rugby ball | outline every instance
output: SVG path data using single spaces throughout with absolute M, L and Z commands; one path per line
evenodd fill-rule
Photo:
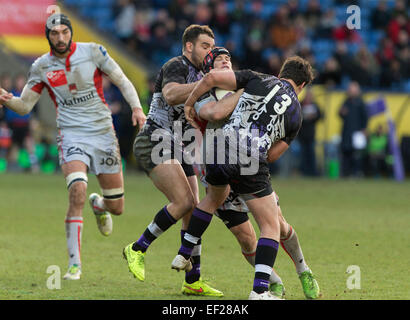
M 225 89 L 216 88 L 215 91 L 215 96 L 218 101 L 225 97 L 230 95 L 234 93 L 234 91 L 224 90 Z

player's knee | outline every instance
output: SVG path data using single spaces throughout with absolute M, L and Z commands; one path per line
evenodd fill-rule
M 81 209 L 84 205 L 86 201 L 86 195 L 87 185 L 83 183 L 75 183 L 74 185 L 73 183 L 69 190 L 69 197 L 70 205 L 71 205 L 78 208 L 81 207 Z
M 185 212 L 189 212 L 193 211 L 193 208 L 194 210 L 196 203 L 195 205 L 195 201 L 194 198 L 190 197 L 186 199 L 185 200 L 183 204 L 183 211 Z
M 69 199 L 70 205 L 78 208 L 83 207 L 86 200 L 86 194 L 88 179 L 86 173 L 82 172 L 74 172 L 66 176 L 66 180 L 67 186 L 69 193 Z
M 114 188 L 112 189 L 102 189 L 102 194 L 104 198 L 105 205 L 108 211 L 113 214 L 116 215 L 120 215 L 123 213 L 124 205 L 124 189 L 122 188 Z

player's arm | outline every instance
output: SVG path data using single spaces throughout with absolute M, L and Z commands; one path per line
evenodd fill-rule
M 195 102 L 204 94 L 209 91 L 214 87 L 216 87 L 227 90 L 237 90 L 235 73 L 231 70 L 217 70 L 215 69 L 205 75 L 199 82 L 197 82 L 193 90 L 185 102 L 184 110 L 187 121 L 194 127 L 199 129 L 195 121 L 196 113 L 194 107 Z
M 126 76 L 123 72 L 119 65 L 109 56 L 105 49 L 101 46 L 96 44 L 92 44 L 93 55 L 98 67 L 105 73 L 114 85 L 116 85 L 131 108 L 132 110 L 132 122 L 135 127 L 137 123 L 140 130 L 146 121 L 146 117 L 144 113 L 140 102 L 139 97 L 135 88 L 131 82 Z
M 267 154 L 267 161 L 269 162 L 273 162 L 279 159 L 282 154 L 289 148 L 289 146 L 285 141 L 281 140 L 279 140 L 272 144 Z
M 242 93 L 243 93 L 243 88 L 231 94 L 218 101 L 209 102 L 202 107 L 199 111 L 199 117 L 204 120 L 213 121 L 217 121 L 222 120 L 228 117 L 232 112 L 236 106 Z
M 162 90 L 163 96 L 168 105 L 172 106 L 179 105 L 185 102 L 188 97 L 197 84 L 197 82 L 195 82 L 187 84 L 183 84 L 175 82 L 170 82 L 165 85 Z
M 20 97 L 14 97 L 13 94 L 9 93 L 4 89 L 0 88 L 0 105 L 3 105 L 17 113 L 21 115 L 25 115 L 29 113 L 33 108 L 40 98 L 41 96 L 40 94 L 32 90 L 26 85 L 25 86 Z

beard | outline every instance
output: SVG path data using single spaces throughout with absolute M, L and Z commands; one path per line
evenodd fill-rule
M 203 59 L 201 59 L 201 58 L 196 51 L 197 50 L 193 50 L 192 53 L 192 61 L 195 66 L 200 70 L 202 69 L 202 65 Z
M 59 54 L 63 54 L 67 52 L 70 49 L 71 45 L 71 38 L 70 40 L 64 49 L 59 49 L 58 46 L 66 43 L 60 42 L 58 42 L 55 46 L 49 41 L 50 46 L 53 51 Z

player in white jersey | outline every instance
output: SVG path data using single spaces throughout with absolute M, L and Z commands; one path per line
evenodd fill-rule
M 124 187 L 120 154 L 118 142 L 114 132 L 110 109 L 105 101 L 102 86 L 102 75 L 105 74 L 117 86 L 132 109 L 132 122 L 141 129 L 146 119 L 141 107 L 138 95 L 134 87 L 118 65 L 108 54 L 104 47 L 95 43 L 77 43 L 72 41 L 73 32 L 70 20 L 63 14 L 53 14 L 47 19 L 45 31 L 51 50 L 37 59 L 31 66 L 27 83 L 20 97 L 16 97 L 0 88 L 0 103 L 20 114 L 28 114 L 40 97 L 43 89 L 46 88 L 56 107 L 57 119 L 59 159 L 62 171 L 66 180 L 69 196 L 69 204 L 65 221 L 66 235 L 69 259 L 69 267 L 64 279 L 79 280 L 81 275 L 81 261 L 80 254 L 83 223 L 82 213 L 87 195 L 88 170 L 96 175 L 103 195 L 95 193 L 90 194 L 89 202 L 96 217 L 98 227 L 101 233 L 106 236 L 112 232 L 112 219 L 110 214 L 121 215 L 124 207 Z

